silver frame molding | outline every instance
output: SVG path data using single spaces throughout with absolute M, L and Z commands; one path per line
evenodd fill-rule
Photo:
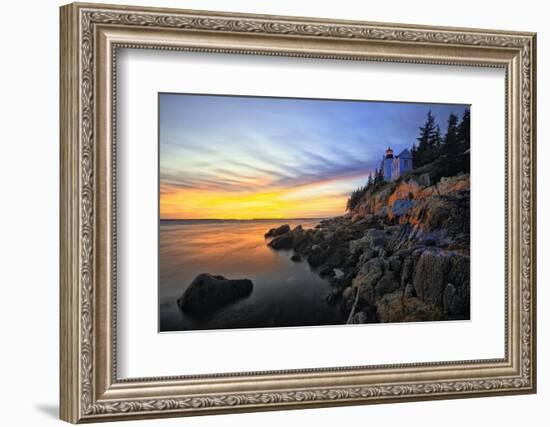
M 71 423 L 267 410 L 529 393 L 536 392 L 536 162 L 535 127 L 536 37 L 534 33 L 345 21 L 77 3 L 61 7 L 60 66 L 61 211 L 60 224 L 60 418 Z M 504 68 L 507 82 L 503 92 L 506 102 L 506 210 L 505 357 L 501 359 L 259 372 L 122 380 L 117 378 L 116 351 L 116 62 L 118 48 L 180 50 L 236 54 L 291 56 L 362 61 L 380 61 Z

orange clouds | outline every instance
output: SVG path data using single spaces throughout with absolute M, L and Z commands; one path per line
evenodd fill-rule
M 278 189 L 261 192 L 244 192 L 208 191 L 197 189 L 180 189 L 162 187 L 160 203 L 160 214 L 162 219 L 204 219 L 208 218 L 231 219 L 289 218 L 318 217 L 338 215 L 344 212 L 347 197 L 341 193 L 337 194 L 330 192 L 315 185 L 286 189 Z

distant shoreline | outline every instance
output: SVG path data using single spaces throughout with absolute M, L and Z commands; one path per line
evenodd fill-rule
M 222 222 L 258 222 L 262 221 L 267 222 L 279 222 L 283 223 L 286 221 L 318 221 L 331 218 L 333 217 L 313 217 L 311 218 L 269 218 L 247 219 L 160 219 L 160 222 L 191 222 L 196 223 L 200 222 L 204 223 L 207 222 L 215 223 Z

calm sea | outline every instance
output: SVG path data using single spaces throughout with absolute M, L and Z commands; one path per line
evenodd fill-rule
M 216 329 L 323 325 L 346 323 L 337 307 L 329 306 L 323 298 L 331 290 L 328 282 L 318 276 L 305 262 L 295 263 L 289 260 L 293 251 L 274 251 L 267 246 L 263 235 L 268 229 L 287 223 L 293 227 L 299 224 L 306 228 L 315 226 L 319 220 L 299 220 L 205 221 L 194 220 L 190 221 L 160 221 L 160 268 L 159 297 L 160 331 L 172 331 Z M 253 292 L 247 297 L 222 308 L 206 318 L 194 318 L 183 313 L 176 304 L 176 300 L 180 297 L 195 277 L 202 272 L 224 276 L 231 279 L 248 278 L 254 282 Z

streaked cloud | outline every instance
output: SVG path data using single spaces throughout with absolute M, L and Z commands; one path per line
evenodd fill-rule
M 461 114 L 465 106 L 458 105 L 339 101 L 167 94 L 159 96 L 160 120 L 160 180 L 161 218 L 275 218 L 331 216 L 343 213 L 348 194 L 356 187 L 363 184 L 378 165 L 384 150 L 390 145 L 397 151 L 412 146 L 429 109 L 434 113 L 443 129 L 450 111 Z

